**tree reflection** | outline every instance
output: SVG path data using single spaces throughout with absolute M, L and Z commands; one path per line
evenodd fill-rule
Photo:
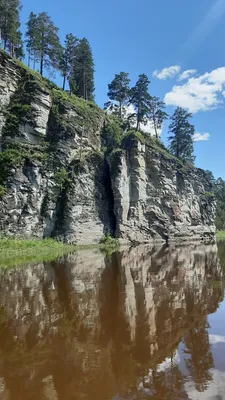
M 208 384 L 212 379 L 211 375 L 210 370 L 214 365 L 213 358 L 209 341 L 208 331 L 207 330 L 208 326 L 206 320 L 198 326 L 191 329 L 185 334 L 184 338 L 184 342 L 186 347 L 184 352 L 187 357 L 185 361 L 187 369 L 195 384 L 195 388 L 200 392 L 204 392 L 208 386 Z

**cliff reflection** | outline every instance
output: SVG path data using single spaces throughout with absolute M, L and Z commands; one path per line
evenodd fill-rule
M 214 365 L 207 330 L 207 314 L 215 312 L 223 297 L 222 272 L 218 258 L 217 245 L 151 248 L 142 246 L 116 253 L 109 259 L 97 251 L 81 252 L 64 258 L 56 262 L 40 264 L 1 272 L 0 281 L 0 399 L 52 399 L 106 400 L 119 399 L 188 399 L 185 389 L 185 375 L 191 376 L 198 391 L 204 391 L 211 378 L 210 370 Z M 183 369 L 179 367 L 181 353 L 183 358 Z

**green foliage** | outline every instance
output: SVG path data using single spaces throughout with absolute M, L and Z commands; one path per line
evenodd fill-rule
M 12 149 L 8 149 L 0 153 L 0 184 L 2 185 L 4 182 L 6 178 L 8 173 L 12 168 L 17 166 L 23 162 L 24 156 L 20 151 Z
M 6 192 L 6 188 L 2 185 L 0 185 L 0 198 L 4 196 Z
M 19 14 L 21 7 L 19 0 L 0 0 L 0 26 L 1 38 L 3 45 L 4 50 L 8 50 L 12 56 L 21 57 L 23 56 L 23 46 L 21 32 L 19 31 L 20 23 Z
M 195 130 L 193 125 L 189 124 L 189 119 L 192 115 L 182 108 L 181 107 L 177 107 L 174 113 L 171 118 L 172 121 L 169 127 L 169 131 L 171 135 L 169 137 L 170 144 L 169 148 L 172 154 L 178 158 L 190 162 L 194 162 L 193 149 L 193 138 Z
M 168 114 L 164 111 L 165 107 L 165 103 L 162 101 L 157 97 L 151 97 L 149 101 L 148 108 L 147 116 L 153 123 L 153 125 L 155 133 L 156 138 L 160 137 L 159 136 L 158 131 L 161 130 L 164 121 L 168 118 Z
M 56 241 L 52 239 L 36 240 L 31 240 L 8 238 L 0 238 L 0 267 L 8 267 L 16 265 L 24 264 L 29 262 L 48 261 L 53 260 L 68 253 L 76 250 L 75 246 L 66 244 Z
M 120 72 L 120 74 L 116 74 L 114 79 L 113 80 L 108 86 L 108 96 L 110 100 L 115 101 L 118 103 L 118 115 L 121 120 L 122 118 L 122 109 L 125 104 L 129 98 L 130 91 L 130 87 L 129 85 L 130 83 L 129 74 L 124 72 Z
M 106 233 L 102 238 L 100 241 L 100 249 L 105 252 L 107 256 L 109 256 L 115 251 L 119 249 L 119 244 L 118 240 L 114 238 L 108 233 Z
M 141 142 L 142 144 L 146 143 L 146 140 L 144 135 L 140 132 L 138 132 L 133 129 L 127 132 L 122 139 L 121 143 L 121 147 L 125 149 L 131 148 L 133 145 L 137 140 Z
M 216 221 L 216 228 L 220 231 L 224 231 L 225 229 L 225 182 L 222 178 L 218 178 L 215 182 L 214 180 L 213 189 L 213 190 L 215 194 L 217 204 Z
M 75 57 L 73 61 L 73 67 L 69 79 L 70 85 L 74 94 L 86 100 L 94 100 L 94 64 L 92 52 L 90 45 L 87 39 L 83 38 L 76 47 L 75 53 Z
M 43 149 L 41 149 L 37 146 L 21 145 L 18 143 L 14 143 L 10 149 L 10 147 L 0 153 L 0 184 L 3 188 L 6 179 L 11 170 L 23 164 L 25 160 L 32 162 L 41 161 L 46 158 L 46 154 Z M 1 190 L 3 196 L 3 190 Z
M 43 12 L 36 15 L 31 13 L 28 21 L 26 34 L 27 40 L 27 48 L 30 55 L 34 60 L 34 62 L 38 61 L 40 65 L 40 74 L 43 75 L 43 68 L 58 68 L 61 51 L 62 49 L 59 41 L 58 32 L 58 28 L 54 24 L 48 14 Z
M 25 69 L 21 69 L 22 78 L 16 91 L 11 97 L 11 101 L 5 112 L 6 117 L 6 121 L 5 125 L 3 129 L 3 143 L 10 138 L 12 138 L 19 135 L 19 126 L 28 123 L 35 128 L 35 123 L 36 111 L 32 104 L 35 98 L 35 92 L 39 89 L 39 85 L 33 76 Z
M 73 64 L 76 54 L 76 48 L 79 42 L 77 38 L 71 34 L 67 34 L 65 39 L 65 43 L 63 49 L 60 59 L 59 66 L 61 73 L 63 77 L 63 91 L 65 88 L 66 80 L 69 75 L 71 75 Z
M 67 184 L 71 183 L 71 180 L 69 179 L 69 175 L 68 171 L 64 168 L 61 168 L 60 170 L 55 173 L 55 181 L 57 185 L 58 186 L 59 186 L 61 190 L 64 189 Z
M 136 131 L 140 131 L 140 124 L 146 122 L 146 117 L 149 110 L 149 102 L 151 98 L 150 94 L 148 92 L 148 87 L 150 83 L 150 82 L 146 75 L 144 74 L 140 74 L 135 86 L 131 89 L 130 94 L 130 101 L 129 101 L 134 107 L 136 111 L 136 121 L 137 119 Z
M 37 41 L 39 33 L 38 32 L 37 19 L 37 15 L 32 12 L 31 11 L 27 24 L 27 29 L 25 34 L 26 38 L 26 47 L 28 55 L 28 67 L 30 67 L 31 63 L 32 60 L 33 62 L 33 67 L 35 70 L 35 63 L 37 62 L 38 58 L 38 51 L 37 49 L 38 43 Z
M 205 197 L 210 198 L 214 198 L 215 197 L 213 192 L 208 192 L 207 190 L 204 194 Z
M 109 117 L 102 131 L 101 138 L 101 144 L 102 148 L 106 149 L 107 154 L 108 153 L 119 147 L 121 142 L 122 134 L 121 124 L 119 120 L 115 118 L 111 117 Z
M 216 234 L 216 238 L 219 240 L 225 240 L 225 231 L 217 231 Z
M 220 231 L 225 231 L 225 181 L 221 178 L 215 179 L 211 171 L 206 170 L 205 172 L 204 170 L 204 176 L 203 178 L 208 182 L 208 186 L 209 190 L 204 193 L 204 196 L 210 199 L 211 198 L 215 198 L 217 206 L 216 207 L 216 218 L 215 222 L 217 230 Z M 221 236 L 219 233 L 220 237 L 221 237 L 222 233 Z
M 60 125 L 65 128 L 66 127 L 70 130 L 70 122 L 67 117 L 66 121 L 63 116 L 66 112 L 66 110 L 71 108 L 72 105 L 77 114 L 76 119 L 76 124 L 79 125 L 85 129 L 90 127 L 94 129 L 98 127 L 98 122 L 100 117 L 103 116 L 103 111 L 100 110 L 94 103 L 90 101 L 86 101 L 74 95 L 70 95 L 67 93 L 59 89 L 53 89 L 52 92 L 54 117 L 58 117 L 58 123 L 60 119 L 61 121 Z

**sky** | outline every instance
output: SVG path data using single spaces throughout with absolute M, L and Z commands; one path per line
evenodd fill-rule
M 60 38 L 63 43 L 66 33 L 72 33 L 79 38 L 87 37 L 92 47 L 95 64 L 95 100 L 101 108 L 107 100 L 107 86 L 112 80 L 115 74 L 122 71 L 129 72 L 132 86 L 136 81 L 139 74 L 144 73 L 148 76 L 151 82 L 149 89 L 150 94 L 159 97 L 164 100 L 167 106 L 167 111 L 171 116 L 176 106 L 186 107 L 193 115 L 192 122 L 195 126 L 196 132 L 195 153 L 197 167 L 211 170 L 216 178 L 220 176 L 225 179 L 225 0 L 94 0 L 66 0 L 62 2 L 58 0 L 22 0 L 23 8 L 21 16 L 22 27 L 26 23 L 31 10 L 36 13 L 46 11 L 59 29 Z M 163 126 L 162 139 L 167 145 L 168 122 Z

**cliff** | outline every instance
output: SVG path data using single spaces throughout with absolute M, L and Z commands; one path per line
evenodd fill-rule
M 118 149 L 108 153 L 103 147 L 103 133 L 110 121 L 103 111 L 93 104 L 64 93 L 53 84 L 44 79 L 4 53 L 0 53 L 0 230 L 9 235 L 18 235 L 41 238 L 51 236 L 68 242 L 81 244 L 98 242 L 107 233 L 124 240 L 139 242 L 170 239 L 213 239 L 215 232 L 215 201 L 211 193 L 211 188 L 203 171 L 183 164 L 168 153 L 159 142 L 151 138 L 147 139 L 133 133 L 125 135 Z

